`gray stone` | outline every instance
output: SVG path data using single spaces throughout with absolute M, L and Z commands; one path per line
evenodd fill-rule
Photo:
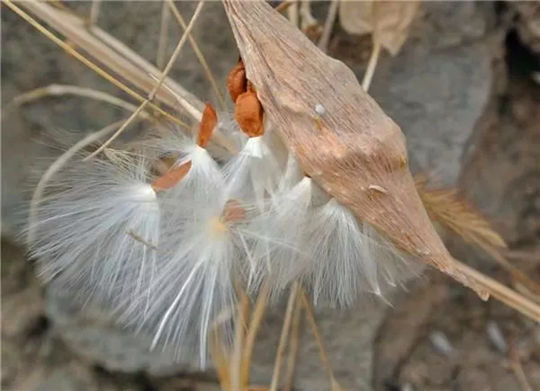
M 492 64 L 495 56 L 494 44 L 501 44 L 483 36 L 489 15 L 478 10 L 478 6 L 473 3 L 428 3 L 423 4 L 424 17 L 413 28 L 410 38 L 399 55 L 393 58 L 384 56 L 376 71 L 371 91 L 372 95 L 382 107 L 400 126 L 407 138 L 411 169 L 416 173 L 425 173 L 443 185 L 455 185 L 460 174 L 465 153 L 469 153 L 474 131 L 494 93 L 493 87 L 494 73 Z
M 182 371 L 196 370 L 196 367 L 187 363 L 179 363 L 175 361 L 171 352 L 158 349 L 150 350 L 151 337 L 143 334 L 135 334 L 127 331 L 116 325 L 110 316 L 98 308 L 89 305 L 83 306 L 62 292 L 58 292 L 54 287 L 48 287 L 46 314 L 52 320 L 56 334 L 65 342 L 70 349 L 90 362 L 101 366 L 111 371 L 115 371 L 131 373 L 144 372 L 156 376 L 166 376 Z

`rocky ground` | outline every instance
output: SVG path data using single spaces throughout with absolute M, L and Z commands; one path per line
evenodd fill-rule
M 383 56 L 371 87 L 373 96 L 406 133 L 413 171 L 428 174 L 442 185 L 459 187 L 465 197 L 487 215 L 510 245 L 509 258 L 532 278 L 540 278 L 540 166 L 539 7 L 533 3 L 475 2 L 424 3 L 403 49 L 397 57 Z M 148 352 L 149 340 L 124 333 L 96 308 L 81 308 L 52 287 L 43 288 L 34 276 L 32 268 L 15 236 L 23 216 L 19 211 L 27 198 L 29 178 L 39 159 L 59 152 L 35 141 L 43 134 L 57 129 L 68 130 L 75 139 L 126 114 L 97 102 L 63 97 L 43 99 L 2 114 L 2 389 L 19 391 L 132 390 L 136 391 L 219 390 L 213 372 L 197 372 L 192 363 L 173 364 L 167 352 Z M 317 315 L 338 379 L 350 390 L 501 390 L 527 390 L 540 388 L 540 330 L 538 326 L 497 302 L 482 303 L 471 293 L 436 272 L 428 272 L 405 293 L 398 294 L 391 306 L 371 302 L 349 311 L 321 310 Z M 2 107 L 19 94 L 51 83 L 74 84 L 116 93 L 115 89 L 59 50 L 4 6 L 2 14 Z M 152 2 L 104 2 L 98 24 L 153 62 L 155 56 L 161 6 Z M 194 32 L 221 83 L 228 69 L 236 62 L 237 52 L 220 3 L 209 3 Z M 253 375 L 256 383 L 268 383 L 283 311 L 278 307 L 268 315 L 256 349 Z M 306 328 L 302 337 L 295 390 L 327 390 L 328 384 L 318 359 L 316 346 Z M 330 53 L 348 64 L 361 78 L 369 53 L 369 39 L 348 35 L 337 25 L 330 43 Z M 171 75 L 204 100 L 216 100 L 188 46 Z M 509 275 L 455 237 L 446 238 L 455 255 L 508 284 Z M 88 14 L 88 3 L 69 3 L 80 15 Z M 169 42 L 171 51 L 180 32 L 171 24 Z M 194 5 L 182 1 L 181 8 L 187 15 Z

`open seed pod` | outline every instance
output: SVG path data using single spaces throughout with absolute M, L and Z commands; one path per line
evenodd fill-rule
M 361 87 L 352 71 L 341 62 L 327 56 L 321 51 L 300 31 L 263 1 L 223 0 L 245 67 L 247 77 L 255 88 L 268 119 L 273 122 L 287 146 L 296 156 L 303 170 L 327 192 L 352 211 L 359 219 L 370 224 L 402 250 L 435 267 L 476 291 L 483 298 L 487 298 L 487 293 L 467 277 L 448 252 L 434 228 L 417 193 L 413 179 L 408 168 L 405 138 L 400 129 Z

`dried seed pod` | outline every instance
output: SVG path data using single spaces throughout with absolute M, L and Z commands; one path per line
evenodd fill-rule
M 197 144 L 202 147 L 205 148 L 207 145 L 217 124 L 217 114 L 215 110 L 211 104 L 207 102 L 203 111 L 202 118 L 199 127 L 199 132 L 197 138 Z
M 250 137 L 255 137 L 260 136 L 264 133 L 263 124 L 263 109 L 261 104 L 257 97 L 257 95 L 254 90 L 250 90 L 241 94 L 237 98 L 235 108 L 235 118 L 244 133 Z
M 236 66 L 232 68 L 227 77 L 227 87 L 230 95 L 233 102 L 237 102 L 236 101 L 239 95 L 247 90 L 247 82 L 244 65 L 241 59 L 240 59 Z
M 470 280 L 450 255 L 436 232 L 416 191 L 414 182 L 406 164 L 407 156 L 404 136 L 399 128 L 361 87 L 352 71 L 341 62 L 327 56 L 315 46 L 295 27 L 263 1 L 223 0 L 246 70 L 246 75 L 255 87 L 268 119 L 273 122 L 288 147 L 296 156 L 303 170 L 331 195 L 348 208 L 360 219 L 370 224 L 399 248 L 446 273 L 462 283 L 476 290 L 483 298 L 487 298 L 486 292 Z M 317 126 L 314 120 L 318 115 L 315 109 L 320 104 L 326 109 Z M 382 192 L 370 190 L 379 188 L 387 190 Z

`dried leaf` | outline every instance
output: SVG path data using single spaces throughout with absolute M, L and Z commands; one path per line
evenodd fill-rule
M 372 1 L 341 1 L 340 4 L 339 13 L 340 23 L 344 30 L 350 34 L 362 35 L 370 33 L 373 31 L 373 12 Z
M 379 42 L 391 55 L 395 56 L 399 51 L 406 40 L 408 35 L 410 25 L 420 5 L 420 1 L 385 1 L 377 0 L 373 2 L 373 17 L 374 25 L 373 38 L 375 42 Z
M 396 55 L 403 45 L 407 38 L 410 26 L 419 7 L 420 2 L 416 0 L 410 1 L 391 1 L 373 0 L 371 1 L 342 1 L 340 5 L 340 20 L 343 27 L 348 33 L 361 35 L 369 33 L 373 33 L 373 40 L 377 42 L 391 54 Z
M 223 0 L 245 66 L 247 77 L 253 84 L 267 116 L 274 124 L 288 147 L 296 156 L 304 171 L 330 194 L 356 214 L 358 218 L 370 224 L 387 237 L 399 248 L 446 273 L 486 298 L 486 292 L 469 279 L 447 251 L 431 223 L 417 192 L 407 165 L 407 156 L 404 136 L 399 128 L 361 87 L 352 71 L 341 62 L 327 56 L 317 48 L 295 27 L 263 1 Z M 318 115 L 319 107 L 324 107 L 324 115 Z M 386 191 L 374 191 L 375 186 Z

